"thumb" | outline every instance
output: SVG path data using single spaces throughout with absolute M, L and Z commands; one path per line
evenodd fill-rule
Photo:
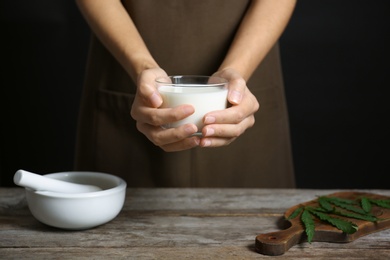
M 161 106 L 163 101 L 162 100 L 161 96 L 157 90 L 155 81 L 157 77 L 164 76 L 166 76 L 166 74 L 163 70 L 159 69 L 148 69 L 150 70 L 146 70 L 141 73 L 138 79 L 137 90 L 137 94 L 141 99 L 144 103 L 156 108 Z
M 241 101 L 243 97 L 245 90 L 246 86 L 246 82 L 242 76 L 236 71 L 233 69 L 224 69 L 214 74 L 215 76 L 219 76 L 224 78 L 228 80 L 229 81 L 228 88 L 229 92 L 228 93 L 228 102 L 234 105 L 238 105 Z

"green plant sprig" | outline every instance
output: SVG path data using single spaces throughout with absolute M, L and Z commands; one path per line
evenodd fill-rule
M 299 216 L 304 227 L 308 242 L 311 243 L 315 233 L 315 224 L 314 219 L 316 218 L 337 228 L 347 234 L 352 234 L 358 231 L 358 226 L 351 221 L 332 216 L 333 215 L 341 216 L 345 218 L 356 219 L 373 222 L 383 220 L 371 214 L 372 207 L 373 205 L 384 208 L 390 209 L 390 200 L 378 199 L 371 199 L 366 197 L 362 197 L 356 200 L 344 199 L 335 197 L 319 196 L 318 201 L 319 207 L 305 206 L 298 207 L 286 218 L 289 220 L 293 219 Z

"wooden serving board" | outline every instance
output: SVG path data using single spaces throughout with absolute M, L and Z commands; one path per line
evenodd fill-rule
M 323 222 L 315 218 L 315 233 L 312 242 L 323 242 L 346 243 L 351 242 L 360 237 L 389 228 L 390 226 L 390 209 L 373 206 L 371 214 L 383 220 L 373 222 L 336 216 L 336 217 L 349 220 L 358 226 L 358 231 L 352 234 L 347 234 L 333 226 Z M 292 225 L 288 229 L 270 233 L 258 235 L 255 240 L 256 251 L 262 254 L 269 255 L 282 255 L 293 246 L 307 240 L 303 225 L 301 223 L 300 217 L 295 218 L 287 221 Z M 338 192 L 326 196 L 350 199 L 358 199 L 362 197 L 365 197 L 373 199 L 390 199 L 390 197 L 369 193 L 353 192 Z M 287 210 L 284 215 L 286 219 L 299 207 L 304 206 L 318 206 L 317 199 L 291 207 Z

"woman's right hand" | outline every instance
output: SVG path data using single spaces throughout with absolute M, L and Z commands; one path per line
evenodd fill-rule
M 198 131 L 196 125 L 192 124 L 188 124 L 175 128 L 163 129 L 163 125 L 183 119 L 194 113 L 194 108 L 189 105 L 184 105 L 173 108 L 160 108 L 163 102 L 155 83 L 156 78 L 167 76 L 166 72 L 160 68 L 146 69 L 139 76 L 137 82 L 137 90 L 131 111 L 131 116 L 136 122 L 137 129 L 142 133 L 153 143 L 161 148 L 165 151 L 170 152 L 185 150 L 198 146 L 200 142 L 200 138 L 192 135 Z

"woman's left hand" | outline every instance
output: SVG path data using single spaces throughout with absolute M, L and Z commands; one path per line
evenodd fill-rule
M 205 115 L 204 120 L 205 125 L 202 130 L 203 137 L 200 142 L 200 147 L 216 147 L 228 145 L 245 132 L 249 128 L 253 126 L 255 122 L 254 114 L 259 110 L 260 105 L 256 98 L 248 88 L 244 79 L 238 72 L 232 69 L 224 69 L 213 74 L 213 76 L 218 76 L 227 79 L 229 83 L 228 101 L 231 106 L 224 110 L 216 111 L 211 112 Z

